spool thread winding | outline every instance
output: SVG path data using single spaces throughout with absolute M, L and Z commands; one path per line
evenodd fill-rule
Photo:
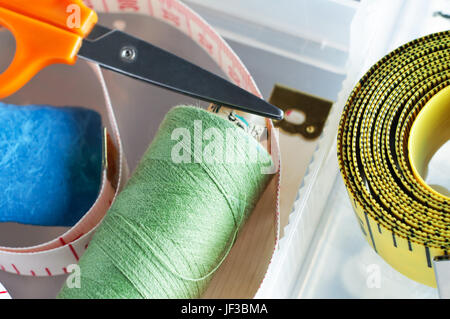
M 201 296 L 215 271 L 229 252 L 239 230 L 252 211 L 271 176 L 262 173 L 262 168 L 272 164 L 270 155 L 249 135 L 224 119 L 199 108 L 180 106 L 169 111 L 153 141 L 128 184 L 113 204 L 79 263 L 81 270 L 81 288 L 77 289 L 64 286 L 57 298 L 195 298 Z M 176 163 L 173 158 L 181 155 L 182 163 Z M 230 141 L 234 150 L 230 159 Z M 258 160 L 253 160 L 256 153 Z

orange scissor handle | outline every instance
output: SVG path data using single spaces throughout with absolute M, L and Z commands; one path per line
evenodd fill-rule
M 60 63 L 67 64 L 72 64 L 76 63 L 77 54 L 82 43 L 83 38 L 87 36 L 97 22 L 97 16 L 94 11 L 86 7 L 81 0 L 0 0 L 0 24 L 10 30 L 16 41 L 16 52 L 13 60 L 8 69 L 0 75 L 0 99 L 7 97 L 21 88 L 42 69 L 52 64 Z M 79 15 L 79 17 L 74 16 L 74 26 L 69 20 L 72 14 Z

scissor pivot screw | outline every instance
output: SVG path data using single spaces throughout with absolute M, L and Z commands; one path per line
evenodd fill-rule
M 131 47 L 123 47 L 120 54 L 122 59 L 126 62 L 128 62 L 130 63 L 135 61 L 137 56 L 137 51 L 135 48 Z

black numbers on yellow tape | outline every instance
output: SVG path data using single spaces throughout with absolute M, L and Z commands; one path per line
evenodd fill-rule
M 448 197 L 431 190 L 420 182 L 411 165 L 408 145 L 411 129 L 421 110 L 445 90 L 450 88 L 450 31 L 425 36 L 406 44 L 384 57 L 367 72 L 354 88 L 345 106 L 341 119 L 338 134 L 338 159 L 341 172 L 355 212 L 365 237 L 374 250 L 396 269 L 412 279 L 431 286 L 436 286 L 432 263 L 433 257 L 446 255 L 450 247 L 450 201 Z

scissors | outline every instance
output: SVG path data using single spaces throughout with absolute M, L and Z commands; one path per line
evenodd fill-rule
M 98 24 L 98 15 L 79 0 L 0 0 L 0 24 L 11 31 L 16 40 L 16 51 L 14 59 L 8 69 L 0 75 L 0 99 L 10 96 L 22 87 L 44 68 L 50 65 L 58 63 L 73 65 L 79 57 L 98 64 L 102 67 L 185 95 L 234 109 L 274 119 L 283 119 L 283 111 L 228 81 L 156 46 L 118 30 L 113 30 Z M 79 10 L 79 23 L 75 29 L 68 24 L 68 8 L 75 5 Z

